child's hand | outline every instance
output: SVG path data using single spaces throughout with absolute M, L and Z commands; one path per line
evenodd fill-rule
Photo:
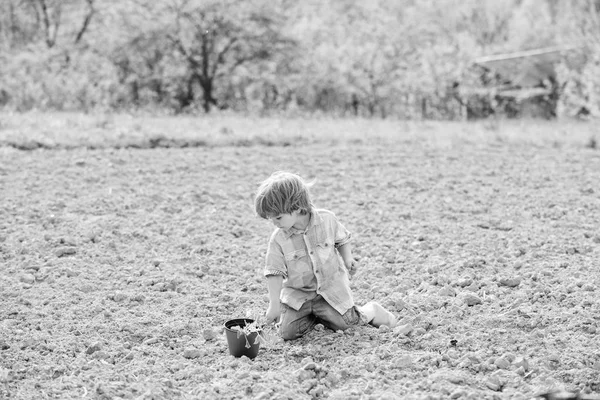
M 354 260 L 352 260 L 350 266 L 347 266 L 348 273 L 349 273 L 351 279 L 356 273 L 358 268 L 357 267 L 357 262 Z
M 266 313 L 266 323 L 269 324 L 276 323 L 279 321 L 281 314 L 281 307 L 280 303 L 275 303 L 277 304 L 270 303 Z

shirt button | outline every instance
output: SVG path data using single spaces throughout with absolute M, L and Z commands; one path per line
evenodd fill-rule
M 311 256 L 313 253 L 313 251 L 310 251 Z

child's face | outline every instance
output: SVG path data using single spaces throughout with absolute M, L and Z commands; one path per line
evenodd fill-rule
M 299 214 L 300 216 L 298 209 L 289 214 L 282 214 L 270 216 L 268 218 L 269 221 L 279 228 L 285 230 L 289 229 L 299 221 Z

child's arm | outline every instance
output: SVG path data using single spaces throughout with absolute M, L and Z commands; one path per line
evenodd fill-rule
M 267 283 L 269 295 L 269 305 L 266 314 L 266 324 L 274 323 L 278 322 L 281 313 L 280 294 L 282 289 L 283 277 L 282 275 L 268 275 L 267 278 Z
M 354 259 L 352 255 L 352 251 L 350 243 L 346 243 L 338 247 L 337 249 L 344 262 L 345 265 L 350 275 L 353 276 L 356 272 L 356 267 Z

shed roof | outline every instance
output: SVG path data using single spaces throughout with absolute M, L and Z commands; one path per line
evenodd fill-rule
M 537 85 L 544 80 L 550 78 L 555 78 L 556 74 L 555 66 L 564 56 L 566 52 L 578 49 L 578 46 L 556 46 L 551 47 L 494 55 L 485 56 L 475 59 L 474 63 L 497 72 L 504 77 L 508 79 L 515 85 L 523 87 L 529 87 Z

